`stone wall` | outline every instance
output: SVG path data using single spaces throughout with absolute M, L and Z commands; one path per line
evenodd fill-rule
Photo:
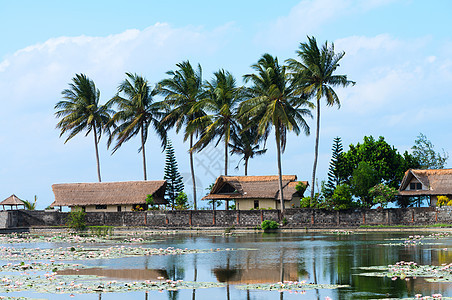
M 255 210 L 241 211 L 231 210 L 227 211 L 223 210 L 200 210 L 196 211 L 154 211 L 132 212 L 86 212 L 86 222 L 88 226 L 104 225 L 113 226 L 146 226 L 152 228 L 179 228 L 202 227 L 228 227 L 232 226 L 252 228 L 260 225 L 263 220 L 273 220 L 279 222 L 283 221 L 280 210 Z M 370 209 L 361 209 L 342 211 L 331 211 L 312 209 L 287 209 L 283 217 L 287 220 L 287 228 L 323 228 L 346 227 L 357 227 L 361 225 L 425 225 L 439 223 L 452 223 L 452 207 L 435 208 L 431 207 L 423 208 L 398 208 L 374 210 Z M 68 220 L 69 213 L 50 211 L 38 211 L 14 210 L 14 211 L 0 211 L 0 228 L 23 228 L 49 226 L 65 226 Z

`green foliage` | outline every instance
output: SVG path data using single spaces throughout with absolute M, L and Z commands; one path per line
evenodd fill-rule
M 146 201 L 147 207 L 148 205 L 148 210 L 153 210 L 157 208 L 157 204 L 156 206 L 153 196 L 154 195 L 148 194 L 145 201 Z M 139 211 L 139 208 L 138 209 Z
M 264 220 L 261 224 L 261 228 L 265 231 L 278 229 L 279 225 L 276 221 L 266 220 Z
M 86 229 L 86 219 L 85 221 L 86 215 L 87 214 L 78 207 L 74 207 L 69 214 L 67 225 L 68 226 L 73 229 L 77 231 L 82 231 Z
M 36 208 L 37 197 L 35 194 L 34 198 L 34 202 L 33 202 L 26 200 L 22 200 L 24 204 L 25 209 L 28 210 L 35 210 Z
M 184 189 L 183 179 L 179 172 L 177 162 L 175 156 L 174 150 L 172 144 L 168 139 L 166 147 L 166 163 L 164 171 L 164 178 L 167 182 L 165 193 L 165 197 L 168 201 L 172 207 L 177 206 L 176 199 Z
M 307 187 L 304 183 L 300 181 L 300 183 L 299 181 L 295 187 L 296 191 L 301 195 L 303 195 L 303 194 L 305 191 Z
M 285 216 L 282 220 L 282 225 L 285 226 L 288 224 L 288 221 L 286 217 Z
M 352 194 L 350 186 L 346 184 L 339 184 L 335 189 L 332 196 L 331 195 L 332 204 L 332 208 L 335 210 L 342 210 L 349 209 L 354 206 L 354 204 L 352 198 Z
M 377 172 L 372 168 L 370 164 L 364 161 L 360 161 L 358 166 L 353 172 L 351 181 L 352 191 L 355 196 L 360 198 L 362 206 L 367 207 L 372 206 L 372 200 L 369 194 L 369 189 L 377 184 L 379 180 Z
M 113 226 L 89 226 L 88 228 L 91 235 L 98 236 L 103 236 L 112 235 L 113 231 Z
M 336 137 L 333 141 L 332 152 L 332 156 L 329 167 L 328 176 L 328 180 L 326 185 L 327 189 L 327 194 L 330 196 L 333 192 L 337 186 L 341 184 L 342 180 L 339 174 L 340 166 L 340 162 L 342 162 L 338 159 L 341 157 L 343 150 L 342 142 L 340 137 Z
M 420 133 L 415 141 L 415 145 L 411 148 L 413 151 L 413 156 L 419 163 L 421 169 L 440 169 L 444 168 L 446 162 L 449 157 L 448 153 L 443 150 L 442 156 L 439 152 L 435 152 L 433 144 L 431 142 L 424 134 Z
M 222 204 L 222 201 L 220 200 L 214 199 L 210 199 L 207 203 L 210 205 L 212 205 L 212 209 L 215 210 L 215 208 Z M 206 190 L 209 192 L 207 193 L 208 195 L 213 188 L 215 184 L 216 183 L 211 183 L 205 190 Z
M 186 193 L 182 191 L 177 196 L 175 200 L 175 204 L 176 204 L 175 208 L 179 210 L 184 210 L 189 208 L 188 201 L 188 197 Z
M 381 183 L 376 185 L 369 190 L 369 194 L 372 198 L 372 202 L 375 204 L 380 204 L 382 208 L 386 207 L 389 202 L 393 202 L 398 192 L 395 188 L 387 186 L 387 185 Z

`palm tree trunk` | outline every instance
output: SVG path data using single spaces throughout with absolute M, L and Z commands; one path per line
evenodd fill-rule
M 275 132 L 277 148 L 277 156 L 278 168 L 279 184 L 281 211 L 282 215 L 284 212 L 284 200 L 283 195 L 282 180 L 282 176 L 281 157 L 281 152 L 280 137 L 279 128 L 275 126 Z
M 318 157 L 319 136 L 320 124 L 320 99 L 317 99 L 317 124 L 316 133 L 315 152 L 312 180 L 311 195 L 311 205 L 312 207 L 314 203 L 315 187 L 315 181 L 316 169 Z
M 196 198 L 197 200 L 196 193 L 196 187 L 194 170 L 193 157 L 193 153 L 194 152 L 190 151 L 190 163 L 192 179 L 193 187 L 193 194 L 194 206 L 194 210 L 197 210 L 197 205 Z M 190 149 L 192 149 L 193 145 L 193 134 L 191 134 L 190 137 Z
M 144 135 L 143 124 L 141 126 L 141 142 L 143 161 L 143 167 L 144 177 L 144 181 L 147 181 L 146 163 L 145 150 Z
M 229 175 L 228 174 L 227 172 L 228 166 L 228 142 L 225 134 L 225 176 Z M 229 210 L 229 200 L 226 200 L 226 210 Z
M 245 158 L 245 176 L 247 176 L 247 175 L 248 171 L 247 173 L 248 167 L 248 162 L 249 158 L 247 158 L 249 157 Z
M 95 123 L 93 126 L 94 139 L 95 147 L 95 153 L 96 157 L 97 167 L 98 179 L 100 183 L 101 181 L 100 164 L 98 149 L 98 144 L 96 128 Z

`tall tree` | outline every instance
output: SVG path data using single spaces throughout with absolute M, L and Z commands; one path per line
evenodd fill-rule
M 167 128 L 176 127 L 177 134 L 185 125 L 184 141 L 189 140 L 189 146 L 190 164 L 193 187 L 193 191 L 194 209 L 197 210 L 196 187 L 193 159 L 193 153 L 192 149 L 194 145 L 194 138 L 201 134 L 203 128 L 198 128 L 188 131 L 187 126 L 190 122 L 205 115 L 204 111 L 196 105 L 202 98 L 203 91 L 202 80 L 202 70 L 200 64 L 195 71 L 188 60 L 181 63 L 177 64 L 178 70 L 174 71 L 168 71 L 166 74 L 172 78 L 162 80 L 159 84 L 159 93 L 165 97 L 165 101 L 170 108 L 170 110 L 162 120 L 162 124 Z
M 222 139 L 224 143 L 224 175 L 228 176 L 228 147 L 231 137 L 238 127 L 236 119 L 237 107 L 241 100 L 239 90 L 236 85 L 236 81 L 232 74 L 222 69 L 214 73 L 214 77 L 210 82 L 206 82 L 205 87 L 205 93 L 203 99 L 193 108 L 198 111 L 201 107 L 207 114 L 189 123 L 188 131 L 195 131 L 204 124 L 206 125 L 205 130 L 198 141 L 193 148 L 201 150 L 216 138 L 218 139 L 216 147 Z
M 141 139 L 141 146 L 138 151 L 142 153 L 144 180 L 147 180 L 146 164 L 145 145 L 148 135 L 148 130 L 151 125 L 154 129 L 160 138 L 163 149 L 166 144 L 166 130 L 161 126 L 160 121 L 164 114 L 162 104 L 158 102 L 153 102 L 153 97 L 156 92 L 149 85 L 148 81 L 143 77 L 136 74 L 126 73 L 127 78 L 119 85 L 117 95 L 109 101 L 109 105 L 117 104 L 118 110 L 112 118 L 111 122 L 116 125 L 108 141 L 109 147 L 115 137 L 116 139 L 116 144 L 113 149 L 113 153 L 121 147 L 124 142 L 126 142 L 136 135 L 140 135 Z M 125 97 L 120 96 L 121 92 Z
M 332 152 L 332 157 L 330 163 L 328 175 L 328 180 L 326 186 L 327 188 L 331 193 L 332 194 L 334 190 L 337 186 L 341 184 L 341 179 L 339 171 L 340 167 L 339 165 L 340 163 L 339 159 L 342 154 L 343 150 L 342 142 L 340 137 L 336 137 L 333 141 Z
M 282 181 L 281 152 L 284 152 L 285 148 L 288 131 L 292 131 L 298 135 L 302 130 L 307 136 L 309 133 L 309 127 L 304 118 L 311 115 L 310 110 L 302 107 L 309 103 L 304 99 L 296 96 L 293 89 L 285 66 L 279 66 L 278 59 L 268 54 L 264 54 L 256 63 L 250 67 L 256 72 L 244 76 L 245 82 L 250 82 L 252 86 L 247 89 L 246 94 L 250 98 L 241 103 L 240 116 L 246 119 L 251 119 L 251 124 L 257 124 L 258 135 L 264 136 L 272 126 L 273 130 L 274 128 L 277 153 L 277 157 L 281 211 L 284 212 L 284 203 Z
M 314 200 L 314 193 L 315 179 L 318 156 L 320 125 L 320 99 L 325 98 L 327 106 L 331 106 L 336 105 L 340 108 L 340 102 L 338 97 L 333 88 L 339 86 L 345 87 L 356 84 L 355 82 L 348 80 L 346 75 L 334 75 L 334 73 L 339 66 L 339 62 L 345 54 L 345 52 L 335 53 L 333 43 L 329 44 L 327 42 L 319 49 L 315 37 L 308 37 L 308 43 L 300 43 L 299 49 L 297 53 L 301 61 L 293 59 L 288 59 L 288 64 L 291 71 L 298 90 L 300 94 L 308 94 L 315 98 L 317 115 L 316 118 L 316 130 L 315 153 L 312 176 L 311 202 Z
M 434 147 L 430 140 L 423 134 L 421 132 L 415 141 L 415 145 L 411 148 L 413 151 L 413 156 L 419 163 L 421 169 L 440 169 L 444 168 L 446 162 L 449 156 L 443 149 L 443 154 L 434 151 Z
M 266 153 L 267 149 L 260 149 L 261 147 L 260 142 L 261 140 L 256 126 L 250 126 L 246 129 L 243 128 L 246 126 L 241 125 L 236 133 L 232 135 L 231 141 L 233 142 L 229 144 L 231 150 L 231 154 L 234 154 L 242 156 L 238 163 L 242 160 L 244 161 L 244 175 L 247 176 L 248 174 L 248 167 L 249 159 L 253 158 L 253 157 L 262 155 Z M 236 166 L 237 170 L 239 165 Z
M 55 106 L 56 111 L 55 116 L 62 119 L 57 124 L 57 128 L 61 129 L 60 137 L 66 133 L 69 133 L 65 143 L 82 131 L 86 131 L 86 135 L 93 131 L 98 179 L 101 183 L 100 163 L 99 159 L 98 146 L 99 141 L 104 130 L 110 130 L 106 126 L 110 119 L 110 115 L 114 113 L 108 104 L 99 106 L 100 92 L 95 86 L 93 81 L 83 74 L 77 74 L 69 85 L 71 87 L 62 91 L 63 100 L 58 102 Z
M 167 183 L 165 192 L 165 196 L 173 208 L 176 204 L 176 198 L 178 197 L 179 193 L 183 192 L 184 188 L 183 179 L 179 172 L 177 162 L 175 156 L 174 150 L 172 144 L 170 140 L 167 140 L 166 151 L 166 163 L 164 171 L 164 179 Z

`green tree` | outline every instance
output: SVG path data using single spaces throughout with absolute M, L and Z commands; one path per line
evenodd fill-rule
M 311 199 L 314 199 L 314 193 L 315 179 L 318 156 L 320 125 L 320 99 L 325 98 L 327 106 L 331 106 L 336 105 L 340 108 L 340 103 L 339 98 L 333 88 L 340 86 L 345 87 L 356 84 L 355 82 L 348 80 L 346 75 L 335 75 L 334 73 L 339 66 L 339 62 L 344 56 L 346 52 L 335 53 L 333 43 L 329 44 L 327 42 L 319 49 L 315 37 L 308 37 L 308 43 L 300 43 L 297 54 L 301 61 L 294 59 L 289 59 L 288 64 L 293 74 L 294 81 L 297 86 L 298 93 L 310 95 L 315 98 L 317 114 L 316 123 L 316 130 L 315 153 L 312 180 Z
M 115 105 L 119 108 L 112 118 L 110 124 L 115 124 L 114 128 L 108 142 L 109 147 L 115 137 L 116 139 L 116 144 L 113 149 L 113 153 L 121 147 L 124 142 L 126 142 L 136 135 L 140 135 L 141 139 L 141 146 L 138 151 L 142 152 L 144 180 L 147 180 L 146 163 L 145 146 L 148 136 L 149 127 L 152 126 L 160 138 L 162 147 L 166 146 L 166 130 L 161 126 L 160 121 L 164 114 L 162 104 L 158 102 L 153 102 L 153 97 L 156 93 L 149 85 L 148 81 L 143 77 L 136 74 L 126 73 L 127 78 L 118 86 L 118 94 L 109 101 L 109 105 Z M 121 92 L 125 97 L 120 96 Z
M 371 165 L 365 161 L 361 161 L 353 172 L 351 181 L 352 191 L 355 196 L 359 197 L 363 206 L 368 207 L 372 206 L 372 200 L 369 194 L 369 189 L 377 184 L 379 181 L 377 172 L 373 169 Z
M 339 174 L 340 167 L 339 163 L 340 161 L 339 159 L 343 152 L 343 148 L 341 139 L 340 137 L 336 137 L 333 142 L 332 151 L 332 157 L 330 162 L 328 176 L 328 180 L 326 186 L 330 194 L 332 194 L 336 187 L 336 186 L 340 185 L 342 181 L 340 175 Z
M 287 134 L 288 131 L 292 131 L 298 135 L 302 130 L 307 136 L 309 133 L 309 127 L 304 118 L 311 115 L 310 110 L 303 107 L 309 104 L 305 99 L 295 94 L 285 67 L 279 65 L 278 59 L 273 57 L 269 54 L 264 54 L 260 60 L 255 64 L 251 66 L 256 73 L 244 75 L 245 82 L 251 82 L 253 85 L 246 90 L 248 99 L 242 102 L 240 110 L 241 117 L 247 119 L 251 119 L 251 124 L 257 124 L 258 134 L 262 136 L 268 134 L 269 127 L 274 129 L 277 152 L 277 158 L 278 168 L 281 211 L 284 212 L 284 205 L 282 185 L 282 177 L 281 154 L 285 149 Z
M 168 139 L 166 147 L 166 163 L 164 171 L 164 178 L 167 182 L 165 193 L 165 197 L 173 208 L 177 205 L 176 200 L 178 196 L 184 189 L 183 179 L 179 172 L 177 162 L 175 156 L 174 150 L 172 144 Z
M 37 197 L 35 194 L 34 198 L 34 202 L 33 202 L 26 200 L 22 200 L 22 201 L 24 204 L 25 209 L 28 210 L 34 210 L 36 209 Z
M 185 192 L 180 192 L 177 196 L 175 200 L 176 205 L 176 209 L 180 209 L 180 210 L 184 209 L 188 209 L 189 207 L 188 202 L 188 198 Z
M 376 185 L 369 190 L 369 194 L 372 199 L 373 204 L 380 204 L 382 208 L 383 207 L 386 207 L 389 203 L 394 201 L 398 193 L 398 190 L 392 187 L 390 187 L 382 183 Z
M 333 210 L 344 210 L 353 207 L 353 203 L 351 187 L 349 185 L 345 184 L 340 184 L 335 187 L 333 194 L 332 193 L 331 198 L 332 203 L 331 205 Z
M 440 169 L 444 168 L 446 162 L 449 156 L 444 150 L 442 156 L 439 152 L 435 152 L 433 144 L 431 142 L 424 134 L 420 133 L 415 141 L 415 145 L 411 148 L 413 151 L 413 155 L 415 159 L 419 162 L 419 167 L 422 169 Z
M 166 74 L 172 78 L 162 80 L 159 84 L 159 93 L 165 97 L 165 103 L 169 106 L 170 110 L 162 120 L 162 124 L 167 128 L 175 127 L 177 133 L 185 126 L 184 142 L 189 138 L 189 149 L 193 149 L 194 143 L 194 138 L 202 133 L 203 128 L 196 128 L 196 130 L 192 127 L 190 131 L 187 130 L 187 125 L 192 121 L 205 115 L 204 111 L 198 106 L 198 102 L 202 99 L 203 94 L 202 75 L 202 70 L 200 64 L 195 71 L 188 60 L 184 62 L 177 64 L 178 70 L 174 71 L 168 71 Z M 193 159 L 193 151 L 190 150 L 190 164 L 193 187 L 194 209 L 197 210 L 196 187 Z
M 237 131 L 232 137 L 231 141 L 233 142 L 229 144 L 231 150 L 231 154 L 239 155 L 242 157 L 239 161 L 236 169 L 238 169 L 239 165 L 242 160 L 244 161 L 244 175 L 247 176 L 248 174 L 248 167 L 249 159 L 253 158 L 253 157 L 262 155 L 266 153 L 267 149 L 261 149 L 261 143 L 264 139 L 260 136 L 259 137 L 258 131 L 256 126 L 248 126 L 246 129 L 246 125 L 239 125 L 239 129 Z
M 65 143 L 82 131 L 86 131 L 87 136 L 92 130 L 94 140 L 98 179 L 101 183 L 100 163 L 99 159 L 98 146 L 99 141 L 104 130 L 110 131 L 106 125 L 110 119 L 110 115 L 114 113 L 108 104 L 99 106 L 100 92 L 95 86 L 93 81 L 83 74 L 77 74 L 72 80 L 73 82 L 69 84 L 70 88 L 62 91 L 63 99 L 55 105 L 55 116 L 62 119 L 57 124 L 57 128 L 61 129 L 60 137 L 66 133 L 69 133 Z
M 377 141 L 371 135 L 370 137 L 364 136 L 363 143 L 359 143 L 355 145 L 351 144 L 348 151 L 342 155 L 340 157 L 338 161 L 340 165 L 339 172 L 339 177 L 344 179 L 346 183 L 350 184 L 352 179 L 354 170 L 358 167 L 359 163 L 363 161 L 368 163 L 371 168 L 375 170 L 378 181 L 374 185 L 378 183 L 384 183 L 394 188 L 398 188 L 406 170 L 417 166 L 416 162 L 407 152 L 402 156 L 394 146 L 390 146 L 384 139 L 384 137 L 379 137 Z

